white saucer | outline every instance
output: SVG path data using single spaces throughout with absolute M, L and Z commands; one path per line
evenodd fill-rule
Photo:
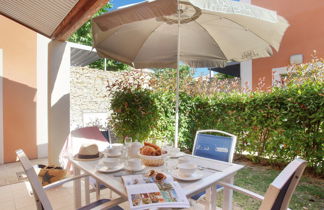
M 125 170 L 134 172 L 141 171 L 144 169 L 145 169 L 145 165 L 141 165 L 141 167 L 137 169 L 132 169 L 127 166 L 127 165 L 123 168 L 125 168 Z
M 180 174 L 178 170 L 174 170 L 176 171 L 172 171 L 171 175 L 175 178 L 182 181 L 193 181 L 201 179 L 203 177 L 203 173 L 199 171 L 197 171 L 190 176 L 184 176 Z
M 178 152 L 178 153 L 174 155 L 170 155 L 170 158 L 178 158 L 183 156 L 186 154 L 183 152 Z
M 110 173 L 118 171 L 123 169 L 124 168 L 124 164 L 122 163 L 113 168 L 110 168 L 104 165 L 105 164 L 100 164 L 96 166 L 96 170 L 99 172 L 106 173 Z

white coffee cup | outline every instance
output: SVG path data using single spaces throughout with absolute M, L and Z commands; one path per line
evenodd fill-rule
M 137 170 L 141 168 L 142 164 L 141 165 L 141 160 L 137 158 L 130 158 L 132 159 L 128 159 L 127 164 L 128 168 L 131 170 Z
M 172 156 L 173 156 L 177 155 L 180 151 L 180 149 L 178 148 L 172 148 L 169 150 L 169 154 Z
M 178 162 L 179 164 L 186 163 L 190 162 L 190 158 L 185 156 L 184 157 L 180 157 L 178 160 Z
M 138 142 L 131 142 L 133 143 L 129 143 L 127 147 L 128 157 L 133 158 L 134 158 L 138 157 L 138 153 L 140 149 L 142 146 L 142 144 Z
M 123 145 L 121 144 L 115 143 L 117 144 L 111 144 L 108 148 L 107 146 L 106 152 L 107 150 L 108 155 L 115 156 L 120 155 L 123 147 Z
M 179 164 L 178 167 L 180 175 L 185 176 L 183 177 L 188 177 L 192 176 L 193 172 L 194 174 L 197 169 L 197 165 L 193 163 L 181 163 L 183 164 Z
M 113 168 L 117 167 L 120 163 L 120 159 L 118 158 L 103 158 L 102 161 L 103 165 L 107 166 L 109 168 Z

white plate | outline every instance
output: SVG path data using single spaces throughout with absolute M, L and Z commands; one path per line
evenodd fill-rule
M 141 167 L 137 169 L 135 169 L 135 170 L 130 168 L 126 165 L 124 168 L 126 169 L 124 170 L 135 172 L 141 171 L 146 168 L 145 167 L 144 165 L 141 165 Z
M 106 173 L 110 173 L 118 171 L 123 169 L 124 168 L 124 164 L 122 164 L 124 163 L 120 164 L 117 166 L 113 168 L 110 168 L 102 164 L 100 164 L 96 166 L 96 170 L 99 172 Z
M 176 170 L 172 172 L 171 175 L 175 178 L 182 181 L 193 181 L 201 179 L 203 177 L 203 173 L 199 171 L 197 171 L 190 176 L 186 177 L 188 176 L 183 176 L 178 172 L 180 171 Z
M 174 155 L 170 155 L 170 158 L 178 158 L 183 156 L 186 154 L 184 152 L 180 152 Z

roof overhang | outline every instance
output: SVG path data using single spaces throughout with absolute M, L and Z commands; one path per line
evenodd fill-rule
M 240 76 L 240 63 L 238 62 L 233 62 L 229 63 L 226 63 L 228 64 L 224 67 L 222 68 L 216 67 L 218 68 L 209 68 L 209 70 L 221 73 L 232 76 L 240 78 L 241 74 Z
M 71 58 L 70 63 L 71 61 L 71 66 L 82 66 L 80 67 L 86 66 L 92 63 L 100 58 L 96 52 L 97 51 L 93 48 L 92 47 L 74 43 L 68 42 L 68 44 L 71 48 Z
M 75 31 L 91 18 L 94 13 L 95 13 L 106 4 L 110 0 L 50 0 L 52 1 L 44 0 L 0 0 L 0 14 L 33 30 L 49 38 L 57 40 L 64 41 L 68 39 L 74 31 Z

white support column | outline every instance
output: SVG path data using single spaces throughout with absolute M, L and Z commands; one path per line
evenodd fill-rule
M 42 35 L 37 34 L 37 89 L 36 102 L 37 100 L 36 107 L 36 119 L 37 127 L 36 125 L 37 144 L 37 148 L 38 158 L 48 157 L 48 114 L 47 110 L 48 104 L 48 51 L 48 45 L 51 40 Z
M 0 49 L 0 164 L 3 164 L 4 162 L 4 146 L 3 123 L 3 49 Z
M 240 72 L 241 78 L 241 87 L 243 88 L 247 88 L 248 90 L 252 90 L 252 60 L 248 60 L 250 61 L 241 62 Z M 240 0 L 240 2 L 242 2 L 246 3 L 251 4 L 251 0 Z
M 66 138 L 70 131 L 70 58 L 71 50 L 66 42 L 55 41 L 51 41 L 48 46 L 49 48 L 48 53 L 49 57 L 48 72 L 48 150 L 48 159 L 50 164 L 58 164 L 58 156 L 62 148 Z
M 241 87 L 243 88 L 247 88 L 248 90 L 252 90 L 252 60 L 247 61 L 241 62 L 240 67 Z

